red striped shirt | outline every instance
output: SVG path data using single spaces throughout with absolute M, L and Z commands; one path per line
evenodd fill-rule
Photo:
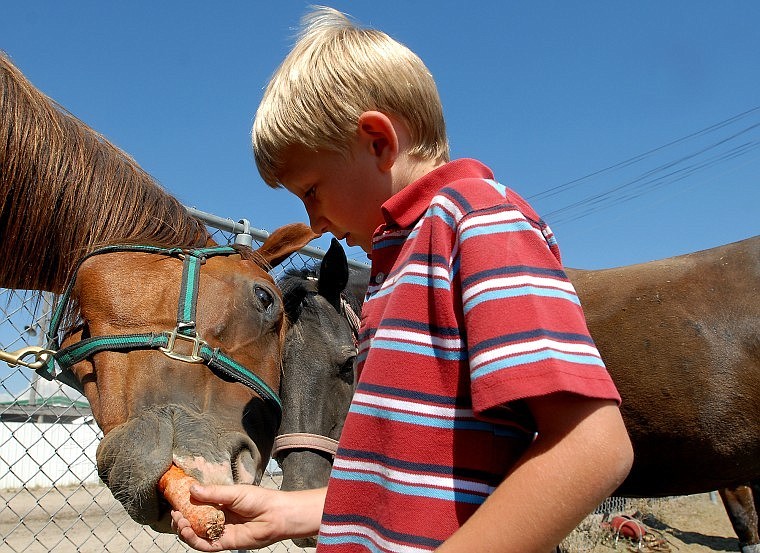
M 479 507 L 530 443 L 534 434 L 532 419 L 521 399 L 562 391 L 595 398 L 620 399 L 587 330 L 580 303 L 562 268 L 559 251 L 551 231 L 522 198 L 495 181 L 490 169 L 474 160 L 459 160 L 444 165 L 397 193 L 383 207 L 386 223 L 373 237 L 372 274 L 362 317 L 358 363 L 359 382 L 343 432 L 330 481 L 318 545 L 318 552 L 391 551 L 412 552 L 433 550 L 450 535 Z

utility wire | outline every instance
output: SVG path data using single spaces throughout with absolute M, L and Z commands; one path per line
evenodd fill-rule
M 640 174 L 621 183 L 554 210 L 545 212 L 544 216 L 553 224 L 572 221 L 632 200 L 658 189 L 681 181 L 700 171 L 704 171 L 754 152 L 760 147 L 760 141 L 750 140 L 737 145 L 730 144 L 740 137 L 760 128 L 760 123 L 752 123 L 747 126 L 698 149 L 644 171 Z M 528 197 L 532 201 L 549 198 L 578 187 L 591 179 L 613 171 L 631 168 L 657 153 L 696 138 L 705 137 L 740 121 L 760 111 L 760 105 L 678 139 L 600 170 L 551 188 Z
M 643 153 L 580 177 L 526 197 L 530 200 L 544 199 L 561 193 L 580 184 L 584 181 L 614 170 L 630 166 L 656 153 L 694 138 L 700 137 L 723 128 L 760 111 L 760 106 L 756 106 L 748 110 L 702 129 L 685 136 L 652 149 Z

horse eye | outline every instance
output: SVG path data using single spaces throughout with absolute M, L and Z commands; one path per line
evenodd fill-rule
M 344 363 L 341 369 L 341 371 L 349 373 L 353 373 L 356 356 L 354 356 L 356 355 L 352 356 L 348 359 Z
M 353 356 L 347 360 L 341 367 L 338 374 L 339 378 L 348 383 L 353 385 L 354 377 L 354 368 L 355 360 L 356 356 Z
M 274 303 L 274 299 L 271 293 L 266 289 L 260 286 L 254 286 L 254 293 L 256 297 L 260 302 L 264 308 L 264 309 L 268 309 Z

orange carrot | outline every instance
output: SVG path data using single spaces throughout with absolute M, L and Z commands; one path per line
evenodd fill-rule
M 223 533 L 225 520 L 223 512 L 215 506 L 206 504 L 199 504 L 191 501 L 189 487 L 195 483 L 199 483 L 196 479 L 186 474 L 181 468 L 173 464 L 169 470 L 163 474 L 158 483 L 158 489 L 175 510 L 179 510 L 190 523 L 193 530 L 197 535 L 213 541 L 219 538 Z

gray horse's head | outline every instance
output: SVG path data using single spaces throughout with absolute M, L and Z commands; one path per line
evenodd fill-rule
M 275 445 L 274 456 L 283 471 L 282 490 L 312 489 L 327 485 L 333 457 L 355 387 L 354 364 L 357 353 L 358 312 L 361 304 L 348 290 L 366 290 L 368 274 L 349 272 L 346 256 L 339 242 L 334 238 L 319 267 L 290 271 L 279 281 L 290 326 L 286 337 L 280 393 L 283 406 L 283 416 Z M 313 545 L 313 540 L 299 540 L 298 545 Z

